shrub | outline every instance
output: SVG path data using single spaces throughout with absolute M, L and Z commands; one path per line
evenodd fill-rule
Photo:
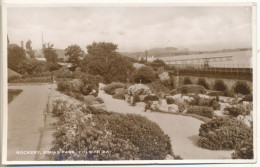
M 243 141 L 236 146 L 235 148 L 235 152 L 233 153 L 232 154 L 232 159 L 252 159 L 254 158 L 253 145 L 253 132 L 251 128 L 251 132 L 250 135 L 247 140 Z
M 211 98 L 201 98 L 197 95 L 193 96 L 194 99 L 189 103 L 189 105 L 202 106 L 212 107 L 214 110 L 218 110 L 220 109 L 220 105 L 217 101 L 217 97 L 216 98 L 216 99 L 215 99 Z
M 124 101 L 125 97 L 125 94 L 128 92 L 123 88 L 118 88 L 117 90 L 116 88 L 114 92 L 116 93 L 113 95 L 113 98 L 118 99 L 123 99 Z
M 253 95 L 251 94 L 247 95 L 245 95 L 242 99 L 242 101 L 247 101 L 252 102 L 253 100 Z
M 132 105 L 135 106 L 137 102 L 141 102 L 141 100 L 139 96 L 138 95 L 134 95 L 133 98 Z
M 166 98 L 167 105 L 168 104 L 174 104 L 175 100 L 172 98 Z
M 220 91 L 211 91 L 206 94 L 209 96 L 223 96 L 224 94 L 224 92 Z
M 147 84 L 146 84 L 150 89 L 151 91 L 155 93 L 159 93 L 163 92 L 164 93 L 168 93 L 169 91 L 170 90 L 161 83 L 159 82 L 152 82 Z
M 184 85 L 178 88 L 177 89 L 178 92 L 184 94 L 190 93 L 201 94 L 206 93 L 206 89 L 202 86 L 200 85 L 196 85 L 190 84 L 192 85 Z
M 156 77 L 155 74 L 154 70 L 151 67 L 147 66 L 143 66 L 141 67 L 134 72 L 133 77 L 134 81 L 137 83 L 149 83 L 155 80 Z
M 250 110 L 246 108 L 246 106 L 242 104 L 236 104 L 238 105 L 228 106 L 224 109 L 230 112 L 228 113 L 232 116 L 237 117 L 239 115 L 244 115 L 242 116 L 248 115 L 250 114 Z
M 164 159 L 168 154 L 173 155 L 171 148 L 170 138 L 166 135 L 164 133 L 156 123 L 152 122 L 146 118 L 141 116 L 130 114 L 125 115 L 121 114 L 113 114 L 110 116 L 104 116 L 101 122 L 109 122 L 108 130 L 111 130 L 113 135 L 117 138 L 128 141 L 134 144 L 134 146 L 138 149 L 137 156 L 142 160 L 157 160 Z
M 87 95 L 89 96 L 84 96 L 84 103 L 86 103 L 88 105 L 99 104 L 104 103 L 103 99 L 99 97 L 91 96 L 93 95 Z
M 63 102 L 65 101 L 60 100 L 56 100 L 54 103 L 53 107 L 53 111 L 52 111 L 55 116 L 61 116 L 64 112 L 66 109 L 67 108 L 66 103 Z
M 174 104 L 176 104 L 178 106 L 179 112 L 181 112 L 182 113 L 185 109 L 186 111 L 186 107 L 187 108 L 185 103 L 180 101 L 175 101 Z
M 113 82 L 109 84 L 104 87 L 104 91 L 109 94 L 112 95 L 114 95 L 115 91 L 114 93 L 115 89 L 120 88 L 124 88 L 125 86 L 125 84 L 118 82 Z
M 159 101 L 159 97 L 155 95 L 147 95 L 146 97 L 145 95 L 144 102 L 149 101 Z
M 187 109 L 187 113 L 195 114 L 203 116 L 210 118 L 213 118 L 214 114 L 213 109 L 212 107 L 198 106 L 191 106 Z
M 231 150 L 235 148 L 241 143 L 248 140 L 248 138 L 251 134 L 252 132 L 249 127 L 248 127 L 238 120 L 235 119 L 235 118 L 222 117 L 215 119 L 201 125 L 199 130 L 199 134 L 200 138 L 198 143 L 200 147 L 212 150 Z
M 81 79 L 83 83 L 82 90 L 81 88 L 81 93 L 84 95 L 91 95 L 89 94 L 96 96 L 97 96 L 99 88 L 99 83 L 104 81 L 102 77 L 98 75 L 94 75 L 86 74 L 81 77 Z
M 8 82 L 9 82 L 20 79 L 22 77 L 18 76 L 14 75 L 15 76 L 8 77 Z

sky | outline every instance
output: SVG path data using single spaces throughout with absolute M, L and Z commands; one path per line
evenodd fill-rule
M 252 47 L 252 11 L 251 7 L 245 6 L 233 6 L 206 7 L 192 6 L 188 7 L 180 6 L 159 6 L 155 7 L 62 7 L 9 7 L 7 11 L 7 32 L 9 37 L 10 43 L 20 44 L 20 40 L 25 42 L 29 39 L 31 40 L 33 49 L 40 49 L 42 45 L 42 35 L 45 43 L 53 43 L 55 48 L 64 49 L 70 45 L 75 44 L 79 44 L 86 52 L 86 46 L 94 42 L 112 42 L 118 45 L 118 51 L 123 52 L 138 52 L 155 48 L 172 47 L 183 48 L 187 48 L 191 50 L 214 50 Z

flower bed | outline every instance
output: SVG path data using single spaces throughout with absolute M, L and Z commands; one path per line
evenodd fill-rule
M 60 151 L 56 154 L 52 154 L 48 155 L 50 159 L 59 160 L 163 160 L 169 155 L 174 156 L 171 147 L 170 139 L 160 128 L 157 124 L 152 122 L 144 117 L 136 115 L 130 114 L 127 115 L 109 112 L 85 105 L 78 105 L 70 104 L 65 101 L 55 103 L 53 112 L 58 114 L 60 121 L 58 122 L 56 131 L 54 134 L 53 146 L 50 151 Z M 73 154 L 66 154 L 65 151 L 73 151 Z M 94 152 L 96 149 L 105 153 Z

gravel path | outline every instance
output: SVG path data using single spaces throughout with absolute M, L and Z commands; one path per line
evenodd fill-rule
M 41 131 L 44 126 L 44 112 L 50 91 L 51 85 L 42 85 L 20 86 L 9 86 L 8 89 L 21 89 L 24 91 L 18 95 L 8 106 L 8 144 L 7 159 L 10 161 L 14 160 L 18 161 L 21 160 L 25 160 L 29 161 L 35 159 L 36 154 L 32 154 L 20 155 L 15 153 L 18 151 L 37 151 L 39 145 L 39 141 L 41 136 Z
M 184 159 L 226 159 L 231 159 L 231 155 L 232 151 L 213 151 L 205 149 L 200 148 L 197 144 L 199 137 L 198 135 L 200 126 L 203 122 L 194 118 L 186 116 L 169 114 L 153 112 L 144 112 L 144 104 L 138 103 L 136 107 L 131 106 L 123 100 L 113 99 L 112 96 L 105 93 L 101 90 L 99 93 L 99 97 L 103 99 L 106 105 L 107 110 L 116 112 L 121 113 L 132 113 L 142 115 L 151 120 L 155 122 L 161 127 L 164 132 L 170 136 L 173 150 L 176 155 L 180 155 Z

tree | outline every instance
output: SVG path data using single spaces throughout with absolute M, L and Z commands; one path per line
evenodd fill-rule
M 133 78 L 136 83 L 149 83 L 155 80 L 156 78 L 154 70 L 151 67 L 147 66 L 143 66 L 141 67 L 134 73 Z
M 128 75 L 130 75 L 133 70 L 132 62 L 130 60 L 116 52 L 118 46 L 112 43 L 98 42 L 100 43 L 93 42 L 92 45 L 87 45 L 87 50 L 88 54 L 87 55 L 83 60 L 81 64 L 81 69 L 83 72 L 87 72 L 90 74 L 95 75 L 99 75 L 103 77 L 105 82 L 109 83 L 110 82 L 115 81 L 126 82 L 128 79 Z
M 29 39 L 26 43 L 26 53 L 28 53 L 32 59 L 33 57 L 34 59 L 34 51 L 32 49 L 31 45 L 32 41 L 30 40 Z
M 18 67 L 21 62 L 26 59 L 25 54 L 25 50 L 23 49 L 17 45 L 11 45 L 9 46 L 8 47 L 8 68 L 9 68 L 17 72 L 18 72 Z
M 84 51 L 79 47 L 81 46 L 75 45 L 71 45 L 69 46 L 65 49 L 65 55 L 68 56 L 69 56 L 68 61 L 69 62 L 73 64 L 71 65 L 75 68 L 78 67 L 80 59 L 78 58 L 83 57 L 84 53 Z
M 58 56 L 54 48 L 53 49 L 53 44 L 48 43 L 47 47 L 44 47 L 42 52 L 43 52 L 45 59 L 46 57 L 46 61 L 47 63 L 49 62 L 56 63 L 57 61 Z

